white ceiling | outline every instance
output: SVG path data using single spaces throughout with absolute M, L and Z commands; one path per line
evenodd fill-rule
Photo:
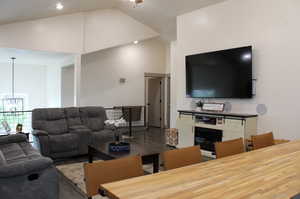
M 136 8 L 127 0 L 60 0 L 61 1 L 64 5 L 64 9 L 60 11 L 55 10 L 55 5 L 59 0 L 5 0 L 0 0 L 0 24 L 4 24 L 28 20 L 73 13 L 84 11 L 108 8 L 118 8 L 141 22 L 151 27 L 160 33 L 164 39 L 171 40 L 176 39 L 176 16 L 194 10 L 224 1 L 226 0 L 147 0 L 141 5 Z
M 123 3 L 119 5 L 119 9 L 143 23 L 151 27 L 160 33 L 163 38 L 167 40 L 176 40 L 176 16 L 195 10 L 214 4 L 225 1 L 226 0 L 143 0 L 146 1 L 142 5 L 137 8 L 134 8 L 127 3 Z
M 28 64 L 44 66 L 48 66 L 55 65 L 57 66 L 64 63 L 69 60 L 73 58 L 73 54 L 59 53 L 48 52 L 42 51 L 38 51 L 24 50 L 8 48 L 0 48 L 0 63 L 11 63 L 11 57 L 15 57 L 16 59 L 15 63 L 18 64 Z

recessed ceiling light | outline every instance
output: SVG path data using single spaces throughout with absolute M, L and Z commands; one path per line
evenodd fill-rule
M 130 2 L 133 2 L 137 4 L 142 3 L 145 1 L 143 0 L 130 0 Z
M 137 44 L 140 42 L 137 40 L 132 43 Z
M 60 2 L 59 1 L 56 5 L 56 9 L 58 10 L 62 10 L 64 7 L 62 3 Z
M 144 0 L 128 0 L 135 5 L 133 6 L 136 7 L 140 4 L 144 2 Z

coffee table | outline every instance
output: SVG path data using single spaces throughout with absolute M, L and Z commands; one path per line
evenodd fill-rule
M 103 160 L 109 160 L 116 159 L 136 155 L 141 155 L 143 164 L 153 164 L 153 173 L 159 172 L 159 165 L 160 167 L 159 159 L 160 153 L 170 150 L 175 148 L 170 147 L 165 144 L 165 137 L 164 132 L 156 132 L 146 131 L 144 132 L 138 132 L 134 133 L 134 139 L 127 140 L 126 142 L 130 143 L 130 148 L 131 148 L 130 152 L 110 152 L 108 144 L 114 141 L 113 137 L 104 141 L 95 141 L 88 146 L 89 163 L 93 162 L 95 155 Z

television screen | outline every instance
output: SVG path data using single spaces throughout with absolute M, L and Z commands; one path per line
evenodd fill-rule
M 186 56 L 186 93 L 188 97 L 197 98 L 252 98 L 252 46 L 244 47 L 201 54 Z

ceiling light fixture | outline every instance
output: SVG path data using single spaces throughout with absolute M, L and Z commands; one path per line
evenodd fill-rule
M 144 2 L 144 0 L 128 0 L 134 4 L 134 7 L 136 7 L 140 4 Z
M 137 44 L 140 42 L 137 40 L 132 43 Z
M 59 1 L 56 5 L 56 9 L 58 10 L 62 10 L 64 7 L 62 3 L 60 2 Z
M 23 109 L 24 100 L 25 99 L 16 97 L 15 92 L 15 62 L 16 58 L 15 57 L 11 57 L 12 67 L 12 82 L 11 89 L 12 87 L 11 96 L 8 96 L 3 99 L 2 100 L 3 105 L 3 109 L 10 112 L 22 111 Z

